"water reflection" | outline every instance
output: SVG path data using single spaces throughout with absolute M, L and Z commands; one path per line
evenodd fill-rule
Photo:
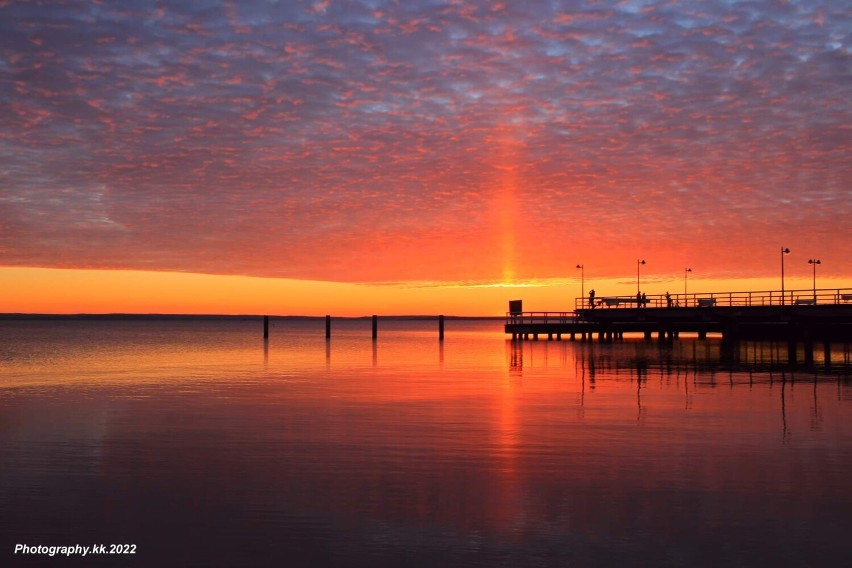
M 511 376 L 525 376 L 553 368 L 553 349 L 558 351 L 560 364 L 564 364 L 566 354 L 573 359 L 573 375 L 579 380 L 578 418 L 586 417 L 587 393 L 593 394 L 600 389 L 602 379 L 609 391 L 620 382 L 622 390 L 629 385 L 634 395 L 634 415 L 639 426 L 645 425 L 649 410 L 649 401 L 658 402 L 657 391 L 682 392 L 681 404 L 684 411 L 695 410 L 696 395 L 702 396 L 706 389 L 745 387 L 752 390 L 759 384 L 768 387 L 767 394 L 777 393 L 778 429 L 782 443 L 788 443 L 792 431 L 788 413 L 789 398 L 796 388 L 810 390 L 811 396 L 808 430 L 818 432 L 824 427 L 824 419 L 819 394 L 825 397 L 831 384 L 835 384 L 837 400 L 847 395 L 850 370 L 843 357 L 849 346 L 837 345 L 826 357 L 832 364 L 806 368 L 788 365 L 786 358 L 787 344 L 775 342 L 747 342 L 739 346 L 737 358 L 732 359 L 720 341 L 687 340 L 674 342 L 648 342 L 641 340 L 630 340 L 612 344 L 516 341 L 507 340 L 505 344 Z M 797 406 L 795 413 L 800 415 L 803 409 Z M 799 416 L 791 422 L 799 425 Z M 733 400 L 740 403 L 738 393 Z
M 736 367 L 722 360 L 719 343 L 684 340 L 664 345 L 631 340 L 616 344 L 506 341 L 498 329 L 449 322 L 444 343 L 430 327 L 384 325 L 376 342 L 358 322 L 341 322 L 328 342 L 321 327 L 276 328 L 261 346 L 255 328 L 141 328 L 79 331 L 87 340 L 74 343 L 65 332 L 38 343 L 0 329 L 4 351 L 0 415 L 0 552 L 19 542 L 115 541 L 139 543 L 143 565 L 278 565 L 395 566 L 400 564 L 453 566 L 827 564 L 840 552 L 849 527 L 848 469 L 852 464 L 852 390 L 843 375 L 785 369 L 774 346 L 745 345 Z
M 672 342 L 650 342 L 636 339 L 610 344 L 554 342 L 506 341 L 507 357 L 511 369 L 515 372 L 523 371 L 526 356 L 528 365 L 538 365 L 547 365 L 548 351 L 553 344 L 559 349 L 562 363 L 569 352 L 577 357 L 583 370 L 588 369 L 592 382 L 596 372 L 635 375 L 638 380 L 647 379 L 650 373 L 660 373 L 666 376 L 702 373 L 715 381 L 719 375 L 731 377 L 731 373 L 763 374 L 770 380 L 820 376 L 831 376 L 845 378 L 852 376 L 852 366 L 849 355 L 849 345 L 837 344 L 827 347 L 814 366 L 790 365 L 787 356 L 788 344 L 780 342 L 741 342 L 734 352 L 728 351 L 722 341 L 704 340 L 684 340 Z

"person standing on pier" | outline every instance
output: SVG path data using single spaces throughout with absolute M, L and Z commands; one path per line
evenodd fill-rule
M 669 292 L 667 291 L 665 295 L 666 299 L 667 307 L 671 308 L 673 305 L 671 296 Z
M 637 308 L 643 307 L 642 306 L 642 294 L 638 291 L 637 290 L 636 300 Z
M 595 295 L 595 290 L 591 289 L 589 293 L 589 305 L 590 309 L 594 309 L 595 305 L 594 303 Z

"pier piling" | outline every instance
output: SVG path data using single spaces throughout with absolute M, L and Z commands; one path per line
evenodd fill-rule
M 439 340 L 442 341 L 444 340 L 444 318 L 443 314 L 438 316 L 439 336 Z
M 372 319 L 372 339 L 375 340 L 377 339 L 378 323 L 378 316 L 373 314 Z
M 269 337 L 269 316 L 264 316 L 263 325 L 263 335 L 264 339 L 268 339 Z
M 331 316 L 326 314 L 325 319 L 325 335 L 326 339 L 330 339 L 331 337 Z

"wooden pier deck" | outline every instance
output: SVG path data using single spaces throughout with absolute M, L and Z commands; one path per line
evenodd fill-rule
M 515 340 L 538 339 L 543 336 L 550 340 L 595 340 L 607 342 L 623 338 L 625 333 L 640 333 L 647 339 L 672 340 L 682 333 L 694 333 L 704 340 L 709 333 L 721 334 L 723 340 L 729 344 L 744 340 L 779 340 L 789 342 L 791 354 L 799 343 L 805 344 L 806 358 L 814 343 L 849 342 L 852 338 L 852 289 L 798 290 L 782 294 L 776 291 L 760 292 L 728 292 L 675 297 L 662 295 L 648 296 L 638 302 L 636 297 L 607 297 L 596 299 L 594 306 L 583 305 L 586 299 L 578 298 L 573 312 L 525 312 L 514 310 L 506 313 L 505 332 Z M 517 301 L 511 306 L 517 308 Z

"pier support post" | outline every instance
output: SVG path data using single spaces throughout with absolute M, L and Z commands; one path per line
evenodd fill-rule
M 372 339 L 375 340 L 377 339 L 378 321 L 378 316 L 373 314 L 372 319 Z
M 698 332 L 698 339 L 701 340 L 706 340 L 707 338 L 707 332 L 702 330 Z
M 269 337 L 269 316 L 264 316 L 263 325 L 263 335 L 264 339 L 268 339 Z
M 442 341 L 444 340 L 444 315 L 439 315 L 438 319 L 439 335 L 439 340 Z
M 830 343 L 827 339 L 824 343 L 824 366 L 827 371 L 831 368 L 831 352 Z
M 735 322 L 730 321 L 725 323 L 723 330 L 723 341 L 727 341 L 733 344 L 738 344 L 740 339 L 739 334 L 739 329 Z
M 814 362 L 814 345 L 813 341 L 808 333 L 805 338 L 804 343 L 804 364 L 809 367 L 813 366 Z
M 798 323 L 794 321 L 791 321 L 786 324 L 786 336 L 788 348 L 787 350 L 788 358 L 788 364 L 792 366 L 797 364 L 797 358 L 798 344 L 800 337 L 800 331 Z

